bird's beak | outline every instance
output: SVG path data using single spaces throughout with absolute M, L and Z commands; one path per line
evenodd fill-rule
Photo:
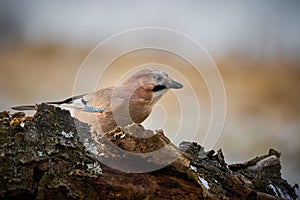
M 182 84 L 173 80 L 171 80 L 171 81 L 166 83 L 165 85 L 167 88 L 178 89 L 182 88 L 184 86 Z

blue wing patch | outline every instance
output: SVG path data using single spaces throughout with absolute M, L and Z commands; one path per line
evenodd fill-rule
M 98 112 L 102 113 L 105 111 L 103 109 L 95 107 L 85 105 L 84 107 L 84 111 L 91 112 Z

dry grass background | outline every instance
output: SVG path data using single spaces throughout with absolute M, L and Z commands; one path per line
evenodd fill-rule
M 237 55 L 233 55 L 225 58 L 214 58 L 224 81 L 227 98 L 227 116 L 224 128 L 215 148 L 222 148 L 228 162 L 239 162 L 267 152 L 269 148 L 275 148 L 282 153 L 283 176 L 291 183 L 300 182 L 300 175 L 299 171 L 300 165 L 300 148 L 299 144 L 300 138 L 300 89 L 300 63 L 292 62 L 279 58 L 272 60 L 257 59 L 253 60 Z M 51 100 L 59 100 L 71 96 L 77 71 L 90 49 L 81 49 L 50 44 L 39 46 L 16 46 L 0 50 L 0 110 L 8 110 L 12 105 L 29 104 Z M 154 59 L 158 62 L 173 66 L 182 72 L 187 80 L 191 83 L 201 104 L 209 105 L 209 95 L 203 80 L 195 75 L 193 69 L 180 59 L 163 53 L 152 52 L 144 53 L 137 52 L 119 59 L 105 72 L 105 76 L 100 81 L 98 87 L 114 84 L 119 79 L 123 72 L 134 66 L 149 62 Z M 172 135 L 172 130 L 177 130 L 177 123 L 172 123 L 172 120 L 178 120 L 177 116 L 179 112 L 176 108 L 178 104 L 174 95 L 170 93 L 160 101 L 160 105 L 165 108 L 170 122 L 165 125 L 167 135 L 175 140 L 184 139 L 186 133 L 178 133 L 182 136 Z M 165 114 L 159 108 L 151 115 L 151 120 L 166 120 Z M 201 144 L 203 135 L 193 138 Z M 209 115 L 209 110 L 203 108 L 203 115 Z M 184 94 L 184 90 L 178 92 Z M 159 119 L 160 115 L 165 119 Z M 199 128 L 205 129 L 205 125 Z M 192 97 L 186 95 L 187 99 Z M 153 128 L 155 124 L 148 127 Z M 185 139 L 190 139 L 189 135 Z

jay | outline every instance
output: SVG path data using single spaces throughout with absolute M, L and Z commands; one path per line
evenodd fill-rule
M 135 73 L 119 85 L 105 88 L 99 90 L 94 92 L 76 96 L 67 99 L 63 101 L 53 102 L 46 102 L 49 104 L 58 105 L 62 107 L 71 107 L 74 111 L 74 116 L 81 121 L 89 124 L 92 130 L 103 134 L 114 129 L 116 126 L 125 126 L 133 123 L 140 124 L 148 117 L 151 112 L 152 108 L 159 99 L 170 89 L 178 89 L 184 86 L 180 83 L 175 81 L 169 77 L 167 73 L 159 69 L 142 69 Z M 34 106 L 17 106 L 11 108 L 15 110 L 30 110 L 34 109 Z

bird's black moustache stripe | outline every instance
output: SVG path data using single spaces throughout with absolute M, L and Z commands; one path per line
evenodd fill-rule
M 151 90 L 154 92 L 160 91 L 161 90 L 166 89 L 166 86 L 162 85 L 158 85 L 156 86 Z

